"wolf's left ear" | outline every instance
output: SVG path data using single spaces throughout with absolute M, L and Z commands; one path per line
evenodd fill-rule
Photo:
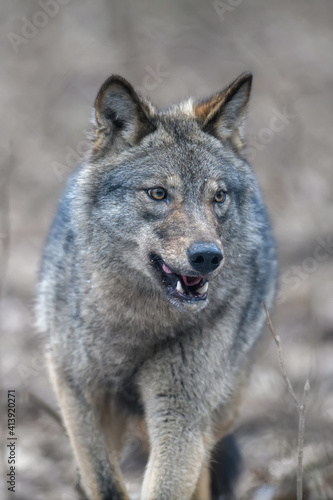
M 152 132 L 154 128 L 149 118 L 149 106 L 141 100 L 130 83 L 120 76 L 114 75 L 105 81 L 99 91 L 95 101 L 95 143 L 94 147 L 95 151 L 101 149 L 105 144 L 115 146 L 119 149 L 125 149 L 139 143 L 143 137 Z
M 221 140 L 230 140 L 234 146 L 241 152 L 244 146 L 244 125 L 250 94 L 252 82 L 252 73 L 245 73 L 240 75 L 237 79 L 221 92 L 208 100 L 194 105 L 194 113 L 204 131 L 213 135 Z

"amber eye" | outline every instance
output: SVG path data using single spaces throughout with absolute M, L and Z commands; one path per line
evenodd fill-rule
M 155 187 L 157 188 L 152 188 L 147 190 L 148 195 L 153 199 L 159 201 L 161 201 L 166 198 L 167 194 L 166 190 L 164 188 L 160 187 Z
M 223 191 L 218 191 L 215 195 L 215 202 L 219 203 L 223 203 L 225 201 L 226 197 L 226 193 Z

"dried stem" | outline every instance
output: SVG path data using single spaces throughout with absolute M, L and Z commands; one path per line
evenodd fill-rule
M 263 304 L 265 311 L 268 325 L 274 340 L 277 346 L 278 350 L 279 362 L 281 371 L 289 392 L 295 403 L 299 411 L 300 405 L 292 387 L 290 380 L 287 374 L 285 365 L 283 357 L 281 343 L 280 338 L 275 332 L 272 324 L 270 318 L 265 302 Z
M 306 381 L 301 402 L 298 401 L 287 373 L 284 361 L 282 350 L 280 337 L 275 333 L 265 302 L 263 304 L 265 311 L 268 326 L 278 349 L 278 355 L 281 372 L 289 393 L 295 403 L 299 416 L 298 439 L 298 453 L 297 476 L 297 482 L 296 486 L 297 496 L 297 500 L 303 500 L 303 462 L 304 446 L 305 424 L 305 412 L 307 399 L 310 388 L 309 380 Z
M 43 411 L 49 415 L 61 428 L 63 428 L 63 424 L 61 419 L 58 413 L 49 405 L 43 400 L 33 393 L 29 392 L 28 391 L 27 395 L 30 400 L 38 407 Z
M 309 380 L 307 380 L 305 384 L 303 393 L 302 402 L 299 408 L 299 420 L 298 443 L 298 456 L 297 479 L 297 500 L 302 500 L 303 496 L 303 455 L 304 445 L 305 423 L 305 413 L 306 403 L 308 395 L 310 388 Z

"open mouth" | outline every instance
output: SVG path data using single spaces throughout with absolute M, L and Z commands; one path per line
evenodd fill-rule
M 155 254 L 151 254 L 151 260 L 155 268 L 158 272 L 161 278 L 162 283 L 170 295 L 182 301 L 191 302 L 203 301 L 207 299 L 209 282 L 204 276 L 189 276 L 175 273 L 165 264 L 161 257 Z

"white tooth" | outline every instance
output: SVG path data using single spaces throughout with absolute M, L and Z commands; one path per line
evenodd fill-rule
M 209 284 L 208 280 L 201 288 L 197 289 L 197 293 L 202 294 L 200 295 L 204 295 L 207 292 Z
M 177 282 L 176 290 L 180 293 L 184 294 L 184 290 L 180 281 Z

